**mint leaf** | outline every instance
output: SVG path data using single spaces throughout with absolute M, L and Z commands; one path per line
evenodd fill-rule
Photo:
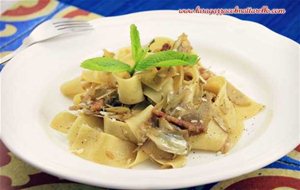
M 136 63 L 140 61 L 146 54 L 146 51 L 142 48 L 140 40 L 139 31 L 137 29 L 136 25 L 132 24 L 130 27 L 130 35 L 131 43 L 132 55 L 133 59 Z
M 151 67 L 167 67 L 174 66 L 185 65 L 189 65 L 189 63 L 188 62 L 177 59 L 171 59 L 173 60 L 169 60 L 158 62 L 157 62 L 151 65 Z M 149 68 L 148 66 L 147 68 Z
M 86 69 L 99 71 L 114 72 L 121 72 L 130 71 L 131 69 L 131 67 L 127 64 L 112 58 L 106 57 L 95 57 L 97 58 L 88 59 L 81 63 L 81 67 L 85 68 Z
M 136 65 L 135 70 L 139 71 L 147 69 L 153 67 L 165 67 L 169 66 L 188 65 L 192 65 L 196 64 L 198 60 L 198 56 L 196 55 L 188 54 L 180 52 L 170 50 L 168 51 L 159 52 L 151 55 L 142 60 Z

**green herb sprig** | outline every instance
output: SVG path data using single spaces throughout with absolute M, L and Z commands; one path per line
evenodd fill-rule
M 170 50 L 156 53 L 146 56 L 148 50 L 141 45 L 139 32 L 135 24 L 130 25 L 130 33 L 131 45 L 132 57 L 135 63 L 133 67 L 131 67 L 127 64 L 121 61 L 117 60 L 113 58 L 103 57 L 99 57 L 88 59 L 81 63 L 81 67 L 91 70 L 111 72 L 129 72 L 132 76 L 136 72 L 146 70 L 153 67 L 164 67 L 184 65 L 192 65 L 196 64 L 198 60 L 198 56 L 181 52 L 174 51 Z
M 123 72 L 130 71 L 131 69 L 131 67 L 127 64 L 113 58 L 105 57 L 98 57 L 94 58 L 88 59 L 81 63 L 81 67 L 85 68 L 86 69 L 99 71 L 116 72 Z

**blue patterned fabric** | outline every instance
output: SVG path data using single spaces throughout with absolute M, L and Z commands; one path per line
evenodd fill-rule
M 176 10 L 184 8 L 194 8 L 198 5 L 204 8 L 233 8 L 236 6 L 243 8 L 249 7 L 256 8 L 260 8 L 266 4 L 270 9 L 275 8 L 282 8 L 286 9 L 286 14 L 282 15 L 232 15 L 232 16 L 245 20 L 257 22 L 265 26 L 274 31 L 298 42 L 300 42 L 300 0 L 260 0 L 256 1 L 250 0 L 237 0 L 233 1 L 217 0 L 177 0 L 134 0 L 136 1 L 128 0 L 119 1 L 111 0 L 91 0 L 87 1 L 75 0 L 59 0 L 61 1 L 104 16 L 113 16 L 148 10 L 161 10 L 165 9 L 172 10 Z

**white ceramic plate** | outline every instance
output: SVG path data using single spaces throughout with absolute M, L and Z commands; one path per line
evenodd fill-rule
M 146 189 L 176 188 L 194 186 L 234 177 L 254 170 L 264 166 L 282 157 L 294 148 L 299 142 L 298 104 L 299 98 L 298 89 L 299 45 L 292 41 L 269 30 L 261 25 L 236 19 L 228 16 L 188 15 L 180 14 L 175 11 L 156 11 L 154 12 L 143 12 L 119 17 L 103 18 L 94 21 L 97 29 L 88 34 L 54 40 L 34 45 L 16 56 L 4 69 L 2 73 L 2 136 L 4 143 L 17 155 L 29 163 L 49 173 L 63 178 L 88 184 L 115 188 Z M 187 165 L 179 169 L 160 169 L 150 164 L 145 164 L 133 169 L 120 169 L 97 164 L 80 158 L 70 153 L 64 136 L 50 128 L 49 124 L 54 115 L 59 112 L 66 109 L 72 102 L 60 94 L 59 87 L 63 82 L 80 74 L 80 61 L 100 53 L 103 48 L 114 50 L 129 45 L 129 27 L 130 23 L 135 23 L 140 31 L 142 42 L 146 43 L 156 36 L 167 36 L 175 38 L 183 32 L 187 33 L 195 49 L 199 52 L 203 64 L 218 74 L 222 74 L 249 96 L 266 105 L 266 110 L 247 122 L 245 130 L 241 140 L 234 149 L 226 155 L 217 155 L 213 153 L 198 152 L 190 154 Z

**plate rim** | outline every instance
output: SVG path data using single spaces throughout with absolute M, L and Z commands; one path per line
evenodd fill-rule
M 21 152 L 12 146 L 10 146 L 9 140 L 4 135 L 1 139 L 8 149 L 20 158 L 26 162 L 43 171 L 50 174 L 74 181 L 92 185 L 110 187 L 117 188 L 121 188 L 140 189 L 141 187 L 134 186 L 134 184 L 126 183 L 128 184 L 116 184 L 113 182 L 99 182 L 101 181 L 95 182 L 87 181 L 83 179 L 79 179 L 78 177 L 71 176 L 59 173 L 56 169 L 46 166 L 42 166 L 41 163 L 36 162 L 32 162 L 29 157 L 22 155 Z M 296 147 L 300 143 L 298 138 L 298 143 L 290 144 L 290 147 L 287 147 L 285 153 L 282 152 L 273 154 L 266 159 L 262 162 L 258 163 L 254 166 L 252 165 L 247 167 L 243 167 L 243 172 L 238 173 L 238 171 L 235 173 L 232 172 L 231 175 L 226 174 L 222 176 L 221 175 L 212 181 L 208 179 L 206 183 L 208 183 L 226 179 L 241 175 L 240 173 L 247 173 L 262 167 L 276 160 L 282 156 L 285 155 Z M 134 13 L 126 15 L 111 17 L 107 17 L 96 19 L 92 23 L 101 22 L 107 22 L 112 19 L 117 19 L 127 17 L 129 18 L 138 15 L 152 15 L 153 13 L 158 14 L 165 14 L 163 15 L 178 13 L 177 11 L 146 11 L 142 12 Z M 237 18 L 225 15 L 223 18 L 231 22 L 241 22 L 244 24 L 250 24 L 261 29 L 266 30 L 273 33 L 273 35 L 276 34 L 276 36 L 293 43 L 299 46 L 298 43 L 288 38 L 276 33 L 262 25 L 251 21 L 247 21 L 241 20 Z M 156 184 L 150 184 L 146 187 L 141 188 L 158 188 L 158 189 L 162 188 L 166 189 L 171 188 L 177 188 L 188 187 L 192 186 L 199 185 L 196 180 L 191 181 L 180 184 L 171 185 L 161 184 L 160 185 Z M 1 74 L 1 84 L 2 82 L 2 74 L 8 72 L 7 66 L 3 68 Z M 1 124 L 1 129 L 3 127 Z M 1 106 L 1 110 L 3 109 Z

